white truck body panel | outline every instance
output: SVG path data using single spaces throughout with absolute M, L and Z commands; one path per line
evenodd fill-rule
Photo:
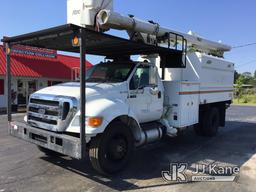
M 169 122 L 170 126 L 172 126 L 176 128 L 181 128 L 192 125 L 198 123 L 199 115 L 199 93 L 193 94 L 181 94 L 184 93 L 188 93 L 194 91 L 200 92 L 199 91 L 199 84 L 198 82 L 176 81 L 164 81 L 165 94 L 164 105 L 169 108 L 168 109 L 167 118 Z
M 199 105 L 227 101 L 231 101 L 233 97 L 234 64 L 221 58 L 216 57 L 197 52 L 188 53 L 187 58 L 187 64 L 186 68 L 175 69 L 175 68 L 166 69 L 165 74 L 165 81 L 163 82 L 165 91 L 165 105 L 171 107 L 167 118 L 171 126 L 180 128 L 198 123 L 199 115 Z M 156 56 L 154 60 L 149 55 L 148 60 L 155 62 L 158 68 L 159 74 L 161 77 L 162 70 L 160 67 L 160 58 Z M 177 121 L 173 118 L 177 116 Z M 145 58 L 140 58 L 139 60 L 143 60 Z
M 196 82 L 200 84 L 199 95 L 199 103 L 202 104 L 218 102 L 232 100 L 233 96 L 233 91 L 234 69 L 234 64 L 221 58 L 216 57 L 207 55 L 203 53 L 196 52 L 194 53 L 188 53 L 187 58 L 187 64 L 186 68 L 172 69 L 166 69 L 165 73 L 165 81 L 181 81 Z M 161 74 L 160 63 L 160 57 L 156 61 L 159 70 L 159 74 Z M 198 90 L 194 90 L 195 93 Z

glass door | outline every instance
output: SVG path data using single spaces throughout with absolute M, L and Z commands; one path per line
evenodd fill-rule
M 25 106 L 27 105 L 29 100 L 29 96 L 37 90 L 37 81 L 35 80 L 18 80 L 17 85 L 17 94 L 18 92 L 17 96 L 18 106 L 23 107 L 21 106 Z
M 35 80 L 29 80 L 31 81 L 27 81 L 27 102 L 28 104 L 29 100 L 30 95 L 37 91 L 37 81 Z
M 26 106 L 26 100 L 27 102 L 26 96 L 27 94 L 26 81 L 22 80 L 18 80 L 17 83 L 17 102 L 18 106 Z

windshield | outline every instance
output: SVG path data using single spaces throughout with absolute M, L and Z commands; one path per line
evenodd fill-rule
M 124 63 L 120 63 L 108 62 L 106 63 L 101 63 L 97 65 L 96 65 L 87 71 L 87 75 L 86 80 L 88 82 L 109 83 L 115 83 L 122 82 L 126 81 L 133 69 L 135 65 L 135 64 L 130 62 Z

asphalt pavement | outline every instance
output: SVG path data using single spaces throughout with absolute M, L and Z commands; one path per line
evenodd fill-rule
M 167 138 L 160 142 L 136 150 L 130 163 L 124 171 L 112 177 L 103 177 L 93 170 L 88 159 L 83 161 L 75 160 L 68 157 L 50 157 L 46 156 L 33 145 L 8 135 L 7 128 L 7 121 L 5 115 L 0 116 L 0 192 L 23 191 L 21 192 L 62 191 L 88 191 L 92 192 L 107 191 L 177 191 L 191 191 L 189 192 L 212 191 L 224 192 L 231 191 L 256 191 L 256 107 L 250 107 L 232 106 L 227 112 L 227 122 L 225 128 L 221 128 L 217 137 L 211 138 L 206 138 L 198 136 L 194 133 L 193 129 L 186 131 L 183 135 L 176 138 Z M 181 183 L 177 182 L 167 182 L 162 177 L 162 171 L 170 170 L 170 163 L 174 162 L 181 163 L 187 163 L 191 169 L 196 164 L 210 164 L 215 163 L 221 166 L 236 166 L 240 167 L 240 172 L 237 176 L 235 181 L 231 182 L 192 182 L 190 181 Z M 23 114 L 18 114 L 13 118 L 22 119 Z M 187 170 L 188 174 L 192 170 Z

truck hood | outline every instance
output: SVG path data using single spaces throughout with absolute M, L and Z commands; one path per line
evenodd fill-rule
M 118 95 L 112 92 L 119 92 L 120 95 L 120 91 L 125 91 L 126 88 L 125 83 L 117 83 L 113 84 L 107 83 L 86 83 L 86 94 L 87 100 L 97 96 L 107 96 L 113 95 L 117 96 Z M 66 83 L 57 85 L 50 87 L 45 88 L 38 91 L 34 94 L 44 94 L 56 96 L 65 96 L 74 97 L 78 99 L 80 99 L 80 83 L 74 82 L 68 82 L 70 83 Z

